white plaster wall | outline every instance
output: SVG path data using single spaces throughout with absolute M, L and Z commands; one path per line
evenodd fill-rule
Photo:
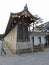
M 39 36 L 34 36 L 34 45 L 36 45 L 40 44 L 39 40 Z
M 45 39 L 45 35 L 39 35 L 41 34 L 37 35 L 34 35 L 30 36 L 31 38 L 34 37 L 34 45 L 39 45 L 40 43 L 39 37 L 41 37 L 41 44 L 45 44 L 46 40 Z M 32 42 L 30 38 L 30 40 L 33 44 L 33 40 Z
M 45 41 L 45 36 L 41 36 L 41 44 L 45 44 L 46 40 Z
M 4 39 L 4 41 L 8 46 L 11 50 L 16 51 L 16 46 L 17 34 L 17 26 L 15 26 L 7 35 Z

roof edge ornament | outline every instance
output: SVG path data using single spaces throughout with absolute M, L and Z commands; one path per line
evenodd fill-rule
M 27 3 L 24 7 L 25 12 L 27 10 L 28 11 Z

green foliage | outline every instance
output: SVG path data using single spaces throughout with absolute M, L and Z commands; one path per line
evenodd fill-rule
M 43 27 L 43 24 L 35 27 L 38 28 L 40 31 Z

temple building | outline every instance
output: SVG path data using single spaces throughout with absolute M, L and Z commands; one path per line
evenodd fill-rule
M 49 32 L 45 32 L 43 27 L 40 31 L 38 30 L 34 30 L 34 22 L 39 19 L 37 18 L 31 14 L 28 10 L 27 4 L 24 8 L 24 10 L 20 12 L 16 13 L 11 13 L 10 16 L 7 27 L 6 28 L 4 39 L 4 47 L 7 47 L 9 51 L 10 50 L 12 53 L 16 53 L 27 52 L 33 52 L 34 46 L 39 45 L 43 45 L 47 44 L 48 45 L 49 40 L 48 36 L 49 38 Z M 33 28 L 32 26 L 33 30 L 31 32 L 30 30 L 30 24 L 33 23 Z M 49 27 L 48 26 L 48 28 L 49 28 Z
M 38 19 L 32 15 L 28 10 L 27 4 L 24 8 L 24 10 L 18 13 L 11 13 L 10 16 L 7 27 L 5 33 L 4 41 L 5 43 L 8 47 L 13 53 L 19 53 L 21 51 L 28 52 L 29 50 L 32 51 L 32 46 L 31 48 L 32 44 L 30 41 L 29 33 L 28 30 L 30 30 L 30 27 L 29 27 L 31 23 L 33 23 Z

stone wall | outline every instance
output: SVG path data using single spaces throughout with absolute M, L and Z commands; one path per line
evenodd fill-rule
M 28 42 L 17 42 L 16 46 L 16 50 L 22 49 L 26 49 L 31 48 L 31 46 L 30 41 Z
M 17 26 L 15 26 L 7 35 L 4 39 L 5 44 L 6 43 L 10 50 L 12 50 L 12 52 L 16 52 L 16 46 L 17 34 Z
M 18 25 L 16 25 L 6 36 L 4 39 L 5 44 L 9 47 L 10 51 L 11 49 L 13 53 L 14 52 L 15 53 L 17 49 L 17 52 L 20 48 L 20 50 L 24 49 L 28 49 L 32 47 L 31 46 L 30 41 L 24 42 L 17 42 L 17 29 Z M 19 31 L 19 33 L 20 33 L 20 32 Z

